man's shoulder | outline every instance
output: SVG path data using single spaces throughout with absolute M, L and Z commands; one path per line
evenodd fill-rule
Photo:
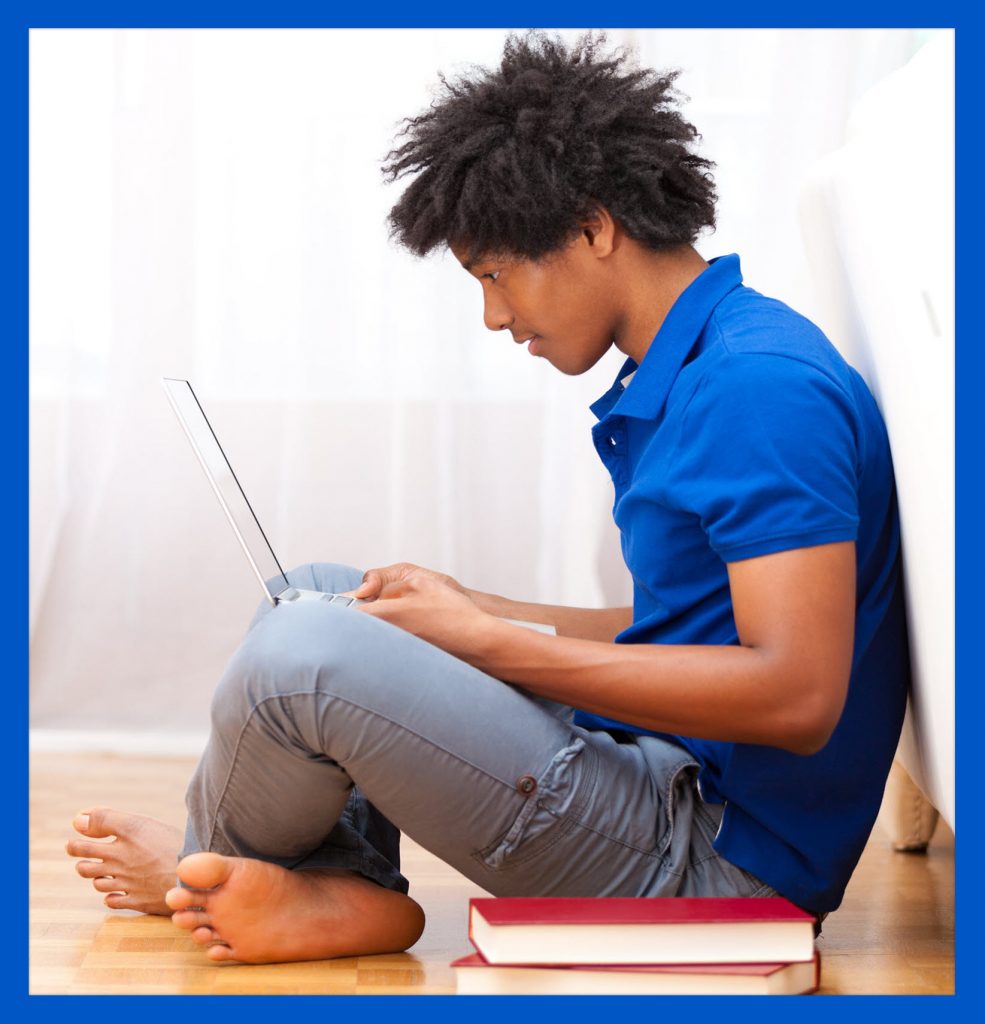
M 834 344 L 813 321 L 784 303 L 743 286 L 734 290 L 717 306 L 708 323 L 701 367 L 694 367 L 714 375 L 723 373 L 745 377 L 779 377 L 821 374 L 845 389 L 850 389 L 851 369 Z

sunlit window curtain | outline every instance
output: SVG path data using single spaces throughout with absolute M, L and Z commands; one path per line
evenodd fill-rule
M 202 730 L 213 688 L 259 600 L 260 592 L 158 384 L 162 374 L 191 379 L 285 569 L 316 559 L 367 567 L 404 559 L 443 569 L 471 586 L 534 600 L 598 606 L 629 603 L 631 590 L 610 515 L 611 485 L 591 445 L 589 403 L 608 387 L 623 358 L 614 351 L 582 378 L 567 378 L 482 325 L 480 289 L 447 253 L 417 261 L 388 242 L 385 219 L 402 186 L 384 186 L 379 167 L 401 121 L 433 100 L 437 73 L 497 62 L 503 31 L 45 31 L 31 34 L 31 506 L 30 591 L 32 724 L 51 729 Z M 705 257 L 739 251 L 747 282 L 810 313 L 812 298 L 797 225 L 797 190 L 812 161 L 841 144 L 848 108 L 862 91 L 914 54 L 924 37 L 915 31 L 617 30 L 609 41 L 634 48 L 645 65 L 682 68 L 678 83 L 706 154 L 718 163 L 720 229 L 698 243 Z

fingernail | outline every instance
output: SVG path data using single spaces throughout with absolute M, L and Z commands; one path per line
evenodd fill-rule
M 83 832 L 87 831 L 89 827 L 89 821 L 90 819 L 88 814 L 78 814 L 72 822 L 77 831 Z

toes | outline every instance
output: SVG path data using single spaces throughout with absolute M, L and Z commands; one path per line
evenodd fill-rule
M 117 892 L 107 895 L 103 901 L 105 905 L 111 909 L 130 910 L 138 910 L 142 909 L 129 894 Z
M 227 880 L 234 869 L 237 859 L 210 852 L 198 852 L 183 858 L 178 865 L 178 876 L 185 885 L 197 889 L 213 889 Z
M 96 877 L 92 883 L 94 888 L 98 891 L 106 893 L 126 893 L 121 884 L 117 879 L 110 877 Z
M 221 942 L 216 942 L 210 946 L 206 951 L 206 956 L 210 959 L 216 961 L 223 961 L 235 959 L 229 946 Z
M 188 910 L 178 911 L 171 915 L 171 920 L 177 927 L 188 930 L 211 925 L 211 916 L 203 911 L 190 909 Z
M 94 808 L 87 811 L 80 812 L 73 820 L 73 826 L 79 832 L 92 837 L 103 838 L 117 835 L 119 827 L 126 815 L 108 808 Z
M 219 940 L 218 933 L 210 927 L 198 927 L 192 931 L 191 937 L 194 942 L 199 945 L 205 945 L 213 943 Z
M 174 911 L 185 911 L 191 909 L 202 909 L 209 894 L 181 887 L 176 887 L 167 891 L 164 898 L 166 905 Z
M 103 861 L 99 860 L 81 860 L 75 864 L 75 869 L 79 875 L 85 878 L 97 878 L 106 876 L 107 872 L 107 868 Z
M 114 843 L 105 841 L 97 841 L 73 838 L 66 843 L 65 849 L 69 855 L 79 857 L 102 857 L 112 850 Z

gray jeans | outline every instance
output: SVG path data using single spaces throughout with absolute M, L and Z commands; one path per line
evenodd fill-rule
M 723 807 L 703 803 L 696 786 L 697 763 L 685 749 L 655 737 L 587 730 L 571 724 L 571 709 L 534 696 L 483 673 L 409 633 L 351 608 L 307 602 L 260 609 L 220 682 L 213 701 L 211 738 L 187 793 L 188 823 L 184 853 L 205 850 L 266 860 L 293 869 L 330 867 L 354 870 L 388 888 L 407 893 L 409 884 L 399 871 L 399 836 L 403 832 L 493 895 L 622 896 L 751 896 L 775 894 L 759 879 L 720 857 L 712 848 Z M 338 592 L 355 588 L 363 576 L 356 568 L 312 563 L 287 574 L 294 587 Z

